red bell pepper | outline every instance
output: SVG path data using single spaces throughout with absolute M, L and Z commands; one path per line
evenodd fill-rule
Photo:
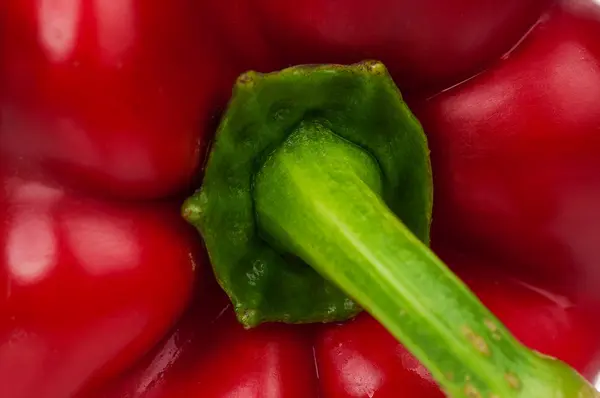
M 229 87 L 225 62 L 218 62 L 219 49 L 213 46 L 198 19 L 205 13 L 193 2 L 34 1 L 8 0 L 0 4 L 0 239 L 0 396 L 11 398 L 66 398 L 122 372 L 161 339 L 183 311 L 191 296 L 195 266 L 201 266 L 199 241 L 179 215 L 179 200 L 166 200 L 190 189 L 202 152 L 201 126 L 210 124 L 211 111 L 227 93 L 218 89 L 221 81 Z
M 91 396 L 90 387 L 121 371 L 162 335 L 184 307 L 192 284 L 195 247 L 173 204 L 139 201 L 177 195 L 191 186 L 203 153 L 204 137 L 212 110 L 220 107 L 233 73 L 252 68 L 268 71 L 291 63 L 352 62 L 368 57 L 384 60 L 428 133 L 436 187 L 433 241 L 465 253 L 464 257 L 438 250 L 510 329 L 529 346 L 562 359 L 591 380 L 599 369 L 598 324 L 587 304 L 600 282 L 592 264 L 597 254 L 599 164 L 594 154 L 600 117 L 593 100 L 600 91 L 600 49 L 594 39 L 600 24 L 593 1 L 565 1 L 551 9 L 546 1 L 475 1 L 373 2 L 366 13 L 363 3 L 351 2 L 336 10 L 336 1 L 302 1 L 299 9 L 280 2 L 173 2 L 167 5 L 157 2 L 9 1 L 0 6 L 0 152 L 2 159 L 4 228 L 0 238 L 6 255 L 0 262 L 7 293 L 0 307 L 0 391 L 8 391 L 8 397 Z M 264 326 L 246 332 L 233 321 L 221 300 L 201 279 L 194 305 L 169 338 L 118 382 L 94 393 L 110 397 L 244 396 L 322 396 L 331 397 L 441 396 L 425 368 L 366 314 L 341 326 Z M 570 296 L 564 299 L 491 271 L 491 267 L 523 271 L 521 276 Z M 425 101 L 423 96 L 483 70 L 487 70 L 467 82 Z M 514 46 L 546 9 L 542 20 L 508 57 L 495 61 Z M 117 198 L 138 199 L 137 203 L 117 202 Z

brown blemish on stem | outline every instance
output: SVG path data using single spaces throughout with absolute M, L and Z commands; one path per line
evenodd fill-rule
M 498 331 L 498 327 L 497 326 L 492 320 L 486 319 L 484 322 L 485 326 L 492 332 L 496 332 Z
M 491 352 L 484 338 L 478 335 L 471 329 L 467 326 L 463 326 L 462 331 L 463 334 L 475 348 L 479 352 L 486 356 L 490 356 Z
M 464 389 L 465 395 L 469 398 L 483 398 L 483 397 L 479 391 L 471 384 L 466 384 Z
M 487 320 L 484 320 L 484 325 L 490 330 L 492 338 L 497 341 L 501 340 L 501 336 L 499 332 L 499 328 L 495 322 L 489 319 L 485 319 Z
M 511 388 L 515 389 L 517 390 L 521 388 L 521 384 L 519 378 L 515 375 L 511 373 L 506 373 L 505 375 L 505 379 Z

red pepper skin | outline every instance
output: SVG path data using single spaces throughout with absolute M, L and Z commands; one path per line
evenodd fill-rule
M 418 89 L 439 89 L 458 82 L 479 72 L 511 48 L 536 21 L 551 0 L 445 0 L 375 0 L 367 3 L 363 1 L 309 0 L 290 2 L 271 0 L 238 1 L 231 0 L 220 3 L 231 3 L 228 8 L 249 8 L 247 20 L 259 22 L 259 29 L 285 66 L 291 64 L 340 62 L 349 63 L 375 58 L 385 63 L 404 93 Z M 237 37 L 228 40 L 239 45 L 233 49 L 238 54 L 248 53 L 248 47 L 255 48 L 262 55 L 252 58 L 253 68 L 261 67 L 255 58 L 266 59 L 264 47 L 254 39 L 255 35 L 246 36 L 237 26 L 241 18 L 234 16 L 235 20 L 228 23 L 226 30 Z M 240 3 L 252 3 L 251 8 Z
M 600 270 L 598 266 L 600 226 L 600 114 L 600 41 L 600 9 L 588 1 L 578 3 L 582 9 L 556 8 L 508 58 L 478 77 L 439 95 L 422 104 L 412 104 L 430 137 L 436 194 L 434 234 L 440 239 L 451 240 L 455 246 L 503 260 L 505 264 L 538 281 L 546 279 L 556 283 L 564 292 L 600 299 Z
M 0 257 L 0 390 L 5 398 L 65 398 L 102 383 L 104 379 L 120 373 L 151 348 L 175 322 L 188 303 L 194 279 L 195 258 L 200 250 L 197 235 L 180 219 L 178 202 L 160 204 L 138 201 L 127 204 L 98 199 L 108 196 L 139 200 L 172 196 L 190 188 L 202 157 L 205 131 L 213 110 L 227 97 L 234 77 L 201 20 L 206 17 L 198 2 L 180 1 L 40 1 L 27 0 L 0 2 L 0 160 L 24 159 L 45 175 L 32 174 L 20 164 L 13 170 L 0 169 L 0 252 L 17 254 Z M 34 266 L 46 268 L 47 273 L 26 283 L 21 276 Z
M 228 72 L 201 26 L 216 28 L 222 15 L 224 26 L 238 26 L 237 36 L 252 28 L 251 40 L 264 43 L 237 51 L 240 42 L 222 29 L 224 44 L 244 68 L 273 68 L 294 62 L 349 62 L 368 56 L 385 60 L 405 89 L 444 87 L 487 67 L 491 69 L 460 87 L 474 108 L 481 109 L 481 97 L 469 97 L 482 88 L 509 88 L 520 67 L 537 83 L 532 88 L 551 87 L 551 68 L 544 70 L 540 65 L 554 65 L 543 55 L 557 39 L 567 47 L 584 43 L 592 63 L 599 59 L 592 42 L 581 33 L 597 35 L 597 22 L 585 22 L 557 11 L 505 61 L 492 65 L 536 20 L 543 2 L 489 2 L 459 1 L 433 4 L 455 5 L 440 23 L 419 24 L 441 29 L 443 52 L 401 54 L 397 43 L 386 61 L 387 38 L 366 42 L 355 52 L 347 43 L 321 23 L 330 9 L 321 7 L 312 27 L 307 10 L 292 18 L 288 5 L 255 2 L 264 25 L 248 18 L 242 2 L 230 1 L 240 7 L 230 15 L 226 7 L 200 2 L 128 1 L 138 19 L 131 30 L 124 29 L 108 48 L 118 49 L 132 31 L 135 38 L 121 62 L 105 54 L 100 32 L 123 23 L 113 14 L 98 11 L 114 2 L 74 0 L 44 3 L 66 8 L 81 4 L 77 44 L 66 60 L 57 61 L 44 52 L 37 26 L 46 26 L 38 1 L 8 1 L 0 5 L 0 111 L 0 158 L 24 156 L 39 162 L 47 171 L 75 188 L 131 198 L 160 197 L 187 188 L 201 155 L 188 150 L 203 134 L 195 127 L 204 125 L 210 112 L 198 114 L 197 109 L 207 110 L 214 90 L 226 96 L 230 88 L 218 89 Z M 121 274 L 91 279 L 77 272 L 87 265 L 74 246 L 68 247 L 69 229 L 60 229 L 57 239 L 65 249 L 41 294 L 12 284 L 8 300 L 0 300 L 0 387 L 7 398 L 104 397 L 229 397 L 236 391 L 245 397 L 397 397 L 399 391 L 408 397 L 442 397 L 427 375 L 411 356 L 366 314 L 347 324 L 318 327 L 271 326 L 244 333 L 228 312 L 219 317 L 223 296 L 200 284 L 196 304 L 168 338 L 127 373 L 101 391 L 94 387 L 130 364 L 169 327 L 190 294 L 192 260 L 181 254 L 195 251 L 180 223 L 168 217 L 168 210 L 98 201 L 57 185 L 64 196 L 51 209 L 39 201 L 14 203 L 14 174 L 2 173 L 0 245 L 7 252 L 12 224 L 4 222 L 27 210 L 47 214 L 54 226 L 65 226 L 71 218 L 101 215 L 119 227 L 126 221 L 145 227 L 125 229 L 142 242 L 138 248 L 149 255 Z M 448 119 L 442 113 L 460 91 L 456 89 L 415 106 L 429 131 L 433 149 L 437 201 L 434 228 L 437 237 L 465 252 L 481 250 L 483 261 L 458 260 L 468 276 L 477 268 L 529 268 L 540 281 L 551 263 L 562 278 L 567 265 L 590 264 L 591 250 L 581 238 L 596 236 L 594 207 L 573 216 L 577 227 L 561 222 L 562 231 L 575 231 L 562 241 L 587 261 L 563 260 L 555 238 L 543 231 L 556 216 L 545 217 L 541 208 L 552 203 L 528 202 L 530 186 L 547 187 L 546 195 L 557 194 L 544 179 L 543 168 L 519 180 L 520 188 L 507 190 L 529 211 L 539 206 L 534 218 L 523 212 L 493 213 L 472 204 L 485 189 L 477 170 L 491 178 L 515 157 L 533 169 L 523 153 L 498 147 L 496 154 L 483 151 L 494 143 L 483 140 L 492 124 L 475 129 L 477 141 L 470 141 L 460 130 L 481 120 L 450 112 Z M 533 347 L 564 360 L 590 378 L 599 370 L 598 321 L 584 309 L 506 278 L 473 274 L 468 282 L 519 338 Z M 533 108 L 553 122 L 541 149 L 550 148 L 549 157 L 562 154 L 552 137 L 583 154 L 592 154 L 595 143 L 591 130 L 598 126 L 593 109 L 580 120 L 553 119 L 554 99 L 541 92 L 505 118 L 511 123 Z M 96 327 L 99 316 L 118 318 L 123 308 L 137 308 L 148 320 L 144 328 L 127 323 L 106 334 Z M 479 35 L 492 41 L 476 45 L 449 42 L 449 29 L 463 39 L 482 26 L 492 29 Z M 462 7 L 482 7 L 481 25 L 470 26 L 468 21 L 450 19 Z M 36 328 L 26 338 L 40 337 L 41 344 L 8 345 L 9 337 L 25 327 Z M 512 138 L 517 149 L 532 149 L 518 142 L 539 143 L 543 130 L 534 135 L 517 135 L 530 131 L 521 125 Z M 540 221 L 517 238 L 507 237 L 505 226 L 523 227 L 517 216 Z M 554 201 L 575 212 L 582 205 L 564 191 Z M 454 176 L 469 178 L 465 199 L 449 185 Z M 13 353 L 6 348 L 26 349 L 32 362 L 15 367 Z M 564 180 L 564 186 L 588 179 L 581 189 L 599 186 L 592 174 Z M 0 259 L 0 286 L 7 286 L 10 275 L 7 259 Z M 70 352 L 84 353 L 76 343 L 93 349 L 103 345 L 101 353 L 73 359 Z M 522 250 L 521 242 L 533 242 L 540 259 Z M 104 238 L 78 241 L 99 251 Z M 410 42 L 422 49 L 436 48 L 437 41 Z M 490 164 L 475 162 L 479 153 L 490 155 Z M 166 254 L 176 259 L 175 264 L 156 261 Z M 582 136 L 569 141 L 564 138 L 575 131 Z M 596 173 L 596 159 L 585 159 Z M 571 283 L 584 280 L 578 270 Z M 580 227 L 590 228 L 590 234 L 582 237 Z M 496 267 L 492 257 L 506 260 Z M 63 350 L 55 356 L 47 347 Z M 562 87 L 551 94 L 560 99 Z M 405 2 L 405 7 L 418 7 L 415 2 Z M 141 157 L 129 157 L 134 148 Z M 114 289 L 127 292 L 117 297 Z M 505 14 L 497 11 L 506 3 Z M 360 22 L 366 22 L 361 7 Z M 112 353 L 104 350 L 113 343 Z
M 310 327 L 301 326 L 267 325 L 248 332 L 235 323 L 231 310 L 217 317 L 218 308 L 225 308 L 221 294 L 205 289 L 202 297 L 166 341 L 129 373 L 92 398 L 162 398 L 194 396 L 217 398 L 231 397 L 238 393 L 245 398 L 275 397 L 280 398 L 314 397 L 335 398 L 396 398 L 401 394 L 406 397 L 443 398 L 442 394 L 432 380 L 427 370 L 373 319 L 365 314 L 345 324 Z M 442 256 L 451 264 L 465 268 L 468 283 L 480 297 L 524 343 L 542 352 L 565 360 L 589 378 L 593 378 L 600 366 L 600 324 L 594 314 L 572 304 L 566 299 L 522 283 L 503 274 L 477 273 L 474 267 L 480 267 L 479 261 L 446 252 Z M 208 311 L 205 302 L 216 304 Z
M 9 171 L 2 166 L 0 193 L 0 251 L 0 286 L 4 288 L 0 302 L 0 390 L 6 398 L 68 397 L 85 387 L 120 373 L 159 340 L 175 322 L 188 302 L 192 291 L 194 262 L 200 262 L 199 250 L 194 233 L 177 216 L 173 205 L 100 202 L 60 187 L 37 173 Z
M 235 76 L 229 72 L 203 20 L 210 17 L 202 8 L 202 2 L 146 0 L 124 1 L 86 1 L 82 0 L 48 1 L 4 1 L 0 11 L 0 98 L 0 110 L 3 119 L 0 125 L 0 156 L 24 156 L 36 160 L 48 170 L 82 189 L 131 198 L 152 198 L 188 190 L 203 154 L 202 142 L 212 115 L 226 100 Z
M 237 396 L 245 398 L 259 397 L 302 398 L 318 396 L 318 385 L 314 367 L 313 340 L 313 327 L 275 324 L 245 331 L 236 320 L 226 297 L 213 280 L 205 279 L 203 284 L 197 289 L 197 296 L 189 312 L 184 316 L 170 336 L 128 373 L 104 389 L 81 398 L 98 398 L 139 397 L 152 398 L 167 397 L 172 398 L 205 397 L 216 398 Z

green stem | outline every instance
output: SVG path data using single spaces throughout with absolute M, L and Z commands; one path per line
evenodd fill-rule
M 254 184 L 254 201 L 260 232 L 264 238 L 280 250 L 300 257 L 324 277 L 336 284 L 377 319 L 424 364 L 449 396 L 471 398 L 503 398 L 520 397 L 545 398 L 596 397 L 595 390 L 573 370 L 559 361 L 541 356 L 520 344 L 501 323 L 451 271 L 439 260 L 427 246 L 417 239 L 389 209 L 381 198 L 381 171 L 376 161 L 364 150 L 342 139 L 321 125 L 314 123 L 300 126 L 266 161 L 256 176 Z

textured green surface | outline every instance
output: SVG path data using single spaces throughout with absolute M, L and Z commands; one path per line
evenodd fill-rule
M 366 62 L 354 65 L 300 66 L 269 74 L 247 73 L 240 77 L 234 89 L 233 96 L 219 128 L 207 165 L 202 188 L 184 204 L 183 215 L 197 227 L 204 238 L 218 281 L 232 300 L 239 320 L 248 328 L 267 321 L 278 321 L 294 323 L 334 321 L 348 319 L 361 310 L 357 304 L 296 257 L 282 252 L 262 239 L 256 225 L 252 192 L 253 177 L 268 156 L 302 123 L 317 121 L 337 134 L 363 148 L 375 158 L 381 170 L 381 193 L 385 201 L 419 239 L 428 242 L 432 200 L 430 165 L 425 137 L 421 127 L 402 100 L 399 92 L 382 64 L 377 62 Z

